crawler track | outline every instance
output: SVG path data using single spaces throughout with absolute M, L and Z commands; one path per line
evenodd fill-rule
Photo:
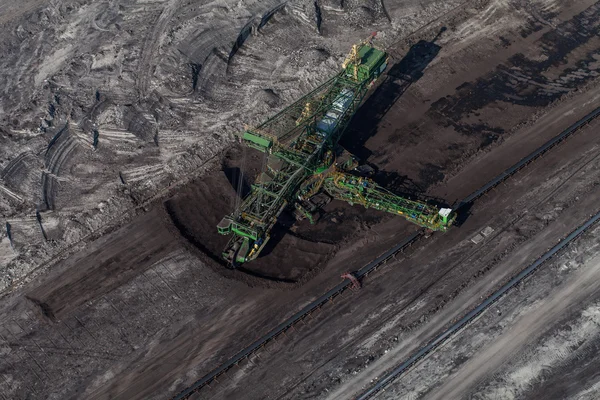
M 377 393 L 421 359 L 436 348 L 502 296 L 515 285 L 535 271 L 540 265 L 559 251 L 583 232 L 600 218 L 600 212 L 571 234 L 530 266 L 523 271 L 450 328 L 416 353 L 409 359 L 388 374 L 375 385 L 357 398 L 361 400 L 370 398 Z M 239 352 L 213 371 L 206 375 L 178 394 L 170 399 L 175 400 L 181 400 L 186 399 L 194 393 L 213 382 L 217 381 L 218 377 L 240 363 L 290 329 L 297 323 L 309 317 L 314 312 L 333 299 L 352 287 L 352 281 L 346 279 L 330 290 Z M 459 211 L 507 179 L 582 128 L 600 115 L 599 107 L 541 146 L 458 203 L 453 211 Z M 414 233 L 356 272 L 355 276 L 360 280 L 420 238 L 426 231 L 422 229 Z

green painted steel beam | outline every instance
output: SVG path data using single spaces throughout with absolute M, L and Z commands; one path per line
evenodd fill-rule
M 435 231 L 445 231 L 453 221 L 453 216 L 446 214 L 442 210 L 423 202 L 413 201 L 394 194 L 381 187 L 369 179 L 358 177 L 350 174 L 336 173 L 332 176 L 327 178 L 323 187 L 325 191 L 335 198 L 354 204 L 360 204 L 367 208 L 372 208 L 402 216 L 410 221 L 419 225 Z
M 311 177 L 324 162 L 327 152 L 332 150 L 339 140 L 350 120 L 360 105 L 372 80 L 379 74 L 374 68 L 379 68 L 383 53 L 378 50 L 362 54 L 362 72 L 367 71 L 367 76 L 362 76 L 357 80 L 342 71 L 257 127 L 244 132 L 241 137 L 246 144 L 265 153 L 266 157 L 276 157 L 266 164 L 259 180 L 252 185 L 251 192 L 229 218 L 233 222 L 229 228 L 219 227 L 219 232 L 224 233 L 231 230 L 234 234 L 224 254 L 228 260 L 246 260 L 247 256 L 255 257 L 268 238 L 268 233 L 285 206 L 296 201 L 302 182 Z M 331 123 L 322 121 L 330 121 L 332 117 L 325 115 L 335 115 Z M 254 242 L 247 242 L 250 237 Z
M 261 151 L 266 151 L 271 148 L 272 144 L 272 140 L 271 140 L 253 132 L 245 131 L 242 136 L 242 139 L 248 142 L 249 145 L 260 150 L 265 149 Z

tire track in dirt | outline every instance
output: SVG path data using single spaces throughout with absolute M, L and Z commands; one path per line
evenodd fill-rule
M 137 74 L 138 97 L 143 100 L 147 95 L 149 83 L 153 70 L 153 66 L 157 65 L 151 61 L 157 57 L 161 42 L 160 37 L 164 31 L 178 8 L 180 0 L 171 0 L 164 8 L 155 24 L 151 34 L 146 39 L 143 47 Z

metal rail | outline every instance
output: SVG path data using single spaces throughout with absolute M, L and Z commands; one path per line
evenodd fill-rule
M 371 398 L 383 389 L 401 375 L 459 331 L 503 296 L 511 289 L 532 274 L 545 262 L 563 249 L 595 223 L 600 220 L 600 211 L 578 228 L 529 266 L 515 276 L 499 289 L 445 331 L 437 336 L 428 344 L 420 349 L 404 362 L 387 374 L 376 384 L 355 399 L 357 400 L 366 400 Z
M 219 367 L 192 384 L 192 385 L 172 398 L 174 400 L 180 400 L 185 399 L 205 386 L 216 380 L 221 375 L 245 359 L 249 358 L 251 355 L 279 336 L 283 334 L 295 324 L 308 317 L 314 312 L 352 286 L 352 281 L 345 278 L 342 282 L 309 304 L 264 335 L 225 362 Z M 383 264 L 390 258 L 416 240 L 424 231 L 420 230 L 411 235 L 367 265 L 359 270 L 355 275 L 359 279 Z
M 578 121 L 570 126 L 558 135 L 548 141 L 528 155 L 523 158 L 515 164 L 494 178 L 482 187 L 471 194 L 460 202 L 454 210 L 455 211 L 470 203 L 501 183 L 505 180 L 530 163 L 564 140 L 584 126 L 589 123 L 600 115 L 600 106 Z
M 339 284 L 309 304 L 248 346 L 226 361 L 220 366 L 192 384 L 187 388 L 170 399 L 175 400 L 184 400 L 204 387 L 217 380 L 217 378 L 262 348 L 271 341 L 282 335 L 294 325 L 308 317 L 314 312 L 352 286 L 352 280 L 346 279 Z M 600 115 L 600 107 L 599 107 L 522 159 L 463 200 L 453 209 L 456 211 L 472 202 L 514 174 L 522 168 L 537 158 Z M 374 271 L 388 260 L 417 240 L 426 231 L 422 229 L 404 239 L 396 245 L 356 272 L 356 277 L 360 279 Z M 358 397 L 363 400 L 369 397 Z M 378 384 L 383 382 L 383 378 Z M 396 378 L 399 373 L 392 380 Z

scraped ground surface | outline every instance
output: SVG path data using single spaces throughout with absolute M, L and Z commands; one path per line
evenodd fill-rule
M 336 72 L 351 44 L 378 30 L 379 44 L 390 51 L 390 66 L 352 122 L 341 144 L 375 168 L 375 180 L 396 192 L 445 204 L 453 204 L 598 106 L 600 97 L 600 3 L 596 1 L 510 0 L 440 1 L 243 1 L 239 2 L 133 1 L 0 1 L 1 50 L 0 77 L 0 210 L 6 224 L 0 238 L 0 394 L 8 399 L 163 399 L 178 392 L 337 283 L 344 272 L 357 269 L 417 229 L 413 225 L 385 214 L 335 202 L 328 204 L 315 227 L 284 220 L 277 228 L 277 245 L 246 271 L 226 270 L 217 257 L 227 238 L 216 235 L 215 223 L 235 205 L 239 169 L 245 166 L 246 186 L 262 160 L 235 147 L 232 134 L 271 115 Z M 597 120 L 478 202 L 447 235 L 432 235 L 368 280 L 362 290 L 316 316 L 314 321 L 219 383 L 198 393 L 197 398 L 351 398 L 502 280 L 521 269 L 597 210 L 599 128 Z M 538 284 L 532 283 L 499 310 L 478 320 L 469 333 L 444 348 L 392 388 L 392 398 L 547 397 L 597 398 L 598 378 L 594 362 L 596 289 L 593 283 L 598 263 L 593 235 L 581 239 L 562 267 L 551 267 Z M 560 306 L 529 325 L 525 322 L 540 298 Z M 570 340 L 563 332 L 577 332 L 580 359 L 591 359 L 577 364 L 564 351 Z M 502 343 L 511 343 L 511 350 L 495 358 L 491 352 Z M 580 385 L 556 377 L 565 371 L 575 374 Z M 553 367 L 543 371 L 533 370 L 546 356 Z M 520 331 L 532 335 L 528 340 L 513 340 Z M 470 241 L 488 227 L 482 242 Z

